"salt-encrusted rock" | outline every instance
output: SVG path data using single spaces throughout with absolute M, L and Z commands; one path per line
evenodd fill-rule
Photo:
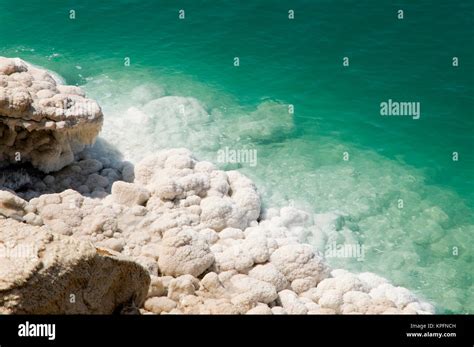
M 269 315 L 273 314 L 272 310 L 268 305 L 264 304 L 258 304 L 258 305 L 246 312 L 248 313 L 245 314 L 253 315 L 251 314 L 258 315 Z
M 110 238 L 99 242 L 98 245 L 105 248 L 111 249 L 117 252 L 121 252 L 123 249 L 125 245 L 125 241 L 122 239 Z
M 165 312 L 169 312 L 173 310 L 173 309 L 177 307 L 177 303 L 174 301 L 166 297 L 153 297 L 148 299 L 147 299 L 144 304 L 144 308 L 147 310 L 152 312 L 158 314 Z
M 168 298 L 169 298 L 175 301 L 179 301 L 181 297 L 188 295 L 193 295 L 199 287 L 199 282 L 196 278 L 191 275 L 182 275 L 175 279 L 171 280 L 168 289 Z
M 165 233 L 163 240 L 160 246 L 160 253 L 158 263 L 161 272 L 167 275 L 178 276 L 188 274 L 192 275 L 196 278 L 212 265 L 214 261 L 214 257 L 209 248 L 208 244 L 200 237 L 198 233 L 190 229 L 179 230 L 181 229 L 172 229 Z
M 291 282 L 291 287 L 294 292 L 298 294 L 305 292 L 311 288 L 313 288 L 316 284 L 317 283 L 314 277 L 308 277 L 304 278 L 298 278 Z
M 302 301 L 300 301 L 297 295 L 293 292 L 289 290 L 284 290 L 278 293 L 278 300 L 285 311 L 289 314 L 307 314 L 308 310 Z
M 59 170 L 73 161 L 75 154 L 83 150 L 85 146 L 92 143 L 101 129 L 103 118 L 102 112 L 99 106 L 95 101 L 85 98 L 84 94 L 79 87 L 61 85 L 51 74 L 46 71 L 32 66 L 17 58 L 12 59 L 0 57 L 0 162 L 30 162 L 35 167 L 45 172 L 55 171 Z
M 278 270 L 272 263 L 267 263 L 267 264 L 255 266 L 252 270 L 249 271 L 248 275 L 261 281 L 267 282 L 275 286 L 277 293 L 285 289 L 289 286 L 289 283 L 285 276 L 280 272 Z
M 430 304 L 420 301 L 409 291 L 389 284 L 387 280 L 370 273 L 355 274 L 341 269 L 330 271 L 323 258 L 310 246 L 301 243 L 308 233 L 320 232 L 319 226 L 313 231 L 309 214 L 292 207 L 269 210 L 261 216 L 258 194 L 252 182 L 239 173 L 217 170 L 212 164 L 198 161 L 186 149 L 161 151 L 136 165 L 134 173 L 131 165 L 127 166 L 129 179 L 125 180 L 124 169 L 120 163 L 111 164 L 109 160 L 91 155 L 89 150 L 81 152 L 78 161 L 57 172 L 37 178 L 32 175 L 24 187 L 30 185 L 42 192 L 37 195 L 31 192 L 17 196 L 5 190 L 4 201 L 10 201 L 7 214 L 33 225 L 42 225 L 51 231 L 72 236 L 121 253 L 143 266 L 152 278 L 147 294 L 148 299 L 141 313 L 172 314 L 330 314 L 434 313 L 434 308 Z M 131 297 L 119 312 L 133 312 L 127 308 Z
M 388 280 L 377 275 L 373 273 L 366 272 L 362 273 L 361 272 L 358 276 L 368 287 L 368 288 L 372 289 L 384 284 L 388 283 Z
M 372 298 L 377 299 L 385 298 L 389 300 L 395 304 L 397 308 L 401 309 L 410 303 L 416 301 L 416 298 L 413 293 L 412 293 L 405 288 L 399 287 L 394 287 L 393 285 L 386 283 L 388 284 L 383 284 L 371 290 L 369 294 Z
M 141 266 L 111 251 L 95 248 L 88 242 L 79 241 L 69 237 L 48 232 L 45 228 L 31 226 L 8 219 L 0 219 L 0 243 L 3 253 L 0 259 L 0 313 L 31 314 L 109 314 L 131 302 L 136 306 L 140 306 L 144 301 L 150 281 L 148 274 Z
M 213 272 L 209 272 L 201 280 L 199 289 L 200 293 L 199 294 L 206 297 L 226 297 L 227 291 L 217 273 Z
M 310 245 L 300 244 L 293 244 L 284 246 L 276 250 L 270 257 L 271 262 L 280 272 L 284 274 L 289 281 L 293 281 L 297 279 L 308 278 L 313 278 L 317 284 L 318 283 L 329 275 L 329 271 L 322 257 L 315 253 Z
M 81 174 L 85 175 L 89 175 L 93 173 L 99 172 L 103 168 L 103 164 L 99 160 L 91 158 L 90 158 L 79 161 L 77 164 L 79 166 Z
M 140 205 L 144 205 L 149 198 L 150 194 L 147 189 L 137 184 L 129 183 L 120 181 L 116 181 L 112 186 L 112 195 L 115 202 L 125 205 L 129 206 Z
M 163 277 L 151 276 L 151 280 L 148 292 L 147 297 L 156 297 L 163 296 L 167 294 L 167 291 L 163 283 Z
M 278 246 L 277 242 L 273 239 L 265 237 L 266 236 L 262 233 L 256 235 L 252 234 L 247 236 L 243 239 L 224 238 L 219 240 L 217 244 L 212 247 L 216 260 L 216 267 L 221 271 L 226 271 L 234 269 L 240 272 L 247 272 L 255 264 L 266 263 L 269 259 L 271 254 Z
M 253 260 L 255 264 L 259 264 L 267 262 L 270 258 L 270 256 L 278 247 L 277 241 L 271 238 L 267 238 L 264 234 L 251 234 L 244 239 L 241 244 L 244 249 L 249 253 Z
M 358 313 L 365 314 L 368 310 L 371 304 L 372 300 L 369 294 L 359 291 L 349 291 L 343 295 L 343 300 L 344 304 L 341 308 L 342 313 L 352 313 L 356 312 Z
M 336 277 L 331 278 L 327 278 L 320 282 L 317 287 L 320 292 L 331 289 L 337 290 L 344 294 L 349 291 L 361 291 L 366 292 L 370 289 L 364 281 L 360 280 L 358 276 L 351 273 L 347 272 Z
M 254 306 L 259 302 L 268 304 L 276 299 L 278 295 L 274 286 L 270 284 L 242 274 L 237 274 L 230 279 L 229 288 L 234 292 L 238 294 L 232 297 L 232 303 L 237 306 L 249 308 L 246 311 Z
M 209 228 L 206 228 L 199 230 L 199 234 L 207 243 L 211 245 L 215 243 L 219 240 L 219 234 L 213 230 Z
M 250 253 L 241 245 L 235 245 L 230 247 L 225 248 L 222 252 L 215 252 L 215 264 L 218 271 L 223 271 L 236 270 L 240 272 L 244 272 L 250 269 L 254 265 L 254 261 Z
M 338 312 L 339 308 L 343 303 L 343 293 L 340 291 L 333 289 L 331 289 L 324 292 L 319 300 L 319 305 L 323 308 L 333 309 L 336 312 Z
M 261 202 L 260 197 L 253 182 L 248 178 L 239 172 L 237 171 L 229 171 L 227 173 L 230 186 L 232 193 L 231 197 L 234 200 L 238 207 L 244 211 L 245 219 L 247 224 L 258 219 L 261 211 Z
M 246 227 L 247 221 L 244 216 L 244 212 L 239 208 L 231 198 L 227 197 L 219 198 L 221 197 L 212 196 L 206 198 L 201 201 L 201 207 L 202 211 L 201 216 L 201 222 L 206 226 L 218 232 L 226 228 L 231 227 L 241 229 Z
M 404 309 L 405 312 L 412 314 L 435 314 L 436 311 L 434 306 L 427 302 L 414 301 L 416 302 L 409 303 Z
M 36 226 L 41 226 L 44 224 L 42 218 L 39 216 L 35 214 L 30 212 L 31 213 L 27 213 L 23 218 L 23 221 L 27 223 L 28 224 Z
M 0 214 L 6 217 L 20 219 L 26 214 L 25 210 L 27 202 L 20 198 L 14 194 L 8 191 L 0 190 Z
M 371 304 L 368 309 L 366 313 L 369 314 L 382 314 L 389 310 L 393 309 L 395 308 L 395 304 L 391 301 L 385 298 L 379 298 L 377 299 L 372 299 Z
M 272 314 L 276 315 L 280 314 L 279 315 L 287 314 L 286 310 L 283 307 L 279 306 L 275 306 L 271 308 Z
M 205 314 L 231 314 L 235 315 L 236 314 L 240 314 L 245 313 L 239 309 L 239 308 L 231 303 L 228 299 L 224 298 L 218 299 L 206 299 L 203 304 L 198 313 Z
M 218 233 L 219 240 L 220 239 L 222 240 L 227 239 L 243 239 L 245 236 L 243 231 L 239 229 L 235 228 L 227 228 Z

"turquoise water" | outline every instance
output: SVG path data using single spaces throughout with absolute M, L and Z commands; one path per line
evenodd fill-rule
M 106 116 L 103 137 L 121 150 L 126 158 L 136 160 L 159 148 L 184 146 L 190 148 L 202 158 L 216 162 L 218 150 L 224 147 L 258 149 L 258 165 L 254 168 L 244 163 L 237 166 L 256 181 L 267 206 L 283 206 L 290 203 L 314 212 L 340 211 L 345 214 L 352 238 L 366 246 L 366 260 L 332 259 L 333 264 L 357 270 L 377 272 L 435 302 L 440 312 L 474 312 L 474 295 L 472 261 L 474 192 L 473 115 L 474 108 L 473 23 L 474 6 L 472 2 L 429 1 L 380 3 L 376 1 L 250 1 L 243 4 L 232 1 L 113 1 L 98 4 L 94 1 L 0 1 L 0 56 L 16 56 L 58 72 L 68 83 L 81 85 L 103 105 Z M 421 118 L 380 116 L 380 103 L 388 100 L 421 102 Z M 185 20 L 178 20 L 178 9 L 185 9 Z M 295 20 L 288 20 L 288 9 L 295 9 Z M 397 19 L 397 9 L 404 9 L 404 20 Z M 459 67 L 452 67 L 453 56 L 459 57 Z M 351 64 L 344 68 L 342 58 L 348 56 Z M 70 9 L 76 10 L 76 20 L 69 19 Z M 452 161 L 452 152 L 459 152 L 459 161 Z M 240 57 L 240 67 L 234 67 L 234 57 Z M 130 58 L 131 66 L 124 66 L 125 56 Z M 294 105 L 294 115 L 288 112 L 289 104 Z M 159 98 L 165 95 L 191 98 Z M 404 207 L 398 208 L 398 199 L 403 199 Z M 343 160 L 344 151 L 350 156 L 348 161 Z M 185 106 L 185 117 L 181 113 L 181 105 Z

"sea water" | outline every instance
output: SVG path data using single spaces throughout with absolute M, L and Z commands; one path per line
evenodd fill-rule
M 443 0 L 410 2 L 350 1 L 153 1 L 14 1 L 0 0 L 0 55 L 21 58 L 57 72 L 70 84 L 81 85 L 104 108 L 105 122 L 101 137 L 121 151 L 125 159 L 135 162 L 160 148 L 188 147 L 201 159 L 211 161 L 223 168 L 241 170 L 255 181 L 268 208 L 292 205 L 313 213 L 336 212 L 344 217 L 344 238 L 363 250 L 363 257 L 327 257 L 332 265 L 358 271 L 376 272 L 434 302 L 439 312 L 474 312 L 472 257 L 474 225 L 473 86 L 473 3 Z M 418 114 L 394 112 L 394 102 L 401 106 L 418 106 Z M 254 160 L 232 160 L 243 153 L 255 153 Z

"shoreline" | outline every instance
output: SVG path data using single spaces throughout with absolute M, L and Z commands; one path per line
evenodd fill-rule
M 342 269 L 329 269 L 321 253 L 313 251 L 313 247 L 300 241 L 304 232 L 305 213 L 294 208 L 270 209 L 266 211 L 267 217 L 261 219 L 258 193 L 252 182 L 237 172 L 224 172 L 216 169 L 211 163 L 196 161 L 187 149 L 171 149 L 147 158 L 136 166 L 133 183 L 118 179 L 112 183 L 110 194 L 99 187 L 84 196 L 70 188 L 59 193 L 43 194 L 24 203 L 22 221 L 82 241 L 90 242 L 101 249 L 110 249 L 142 265 L 151 276 L 151 283 L 140 313 L 296 313 L 325 314 L 348 313 L 434 313 L 434 307 L 418 298 L 405 288 L 392 286 L 386 279 L 372 273 L 354 274 Z M 80 175 L 87 171 L 86 181 L 97 180 L 100 171 L 115 170 L 96 159 L 88 158 L 74 163 L 57 173 L 45 175 L 42 182 L 59 182 L 55 189 L 61 190 L 65 174 L 75 171 Z M 216 183 L 211 183 L 203 199 L 194 193 L 204 188 L 194 182 L 205 173 L 216 176 Z M 232 189 L 232 197 L 222 193 L 223 186 L 229 190 L 224 179 L 217 179 L 230 174 L 232 178 L 228 184 Z M 190 185 L 183 190 L 176 187 L 175 175 Z M 183 254 L 196 254 L 189 259 L 178 255 L 180 247 L 171 248 L 183 242 Z M 124 165 L 121 175 L 131 171 L 130 166 Z M 157 162 L 164 166 L 153 171 Z M 164 172 L 173 172 L 171 176 L 163 176 Z M 229 211 L 220 215 L 214 211 Z M 160 177 L 158 182 L 153 180 L 153 176 Z M 169 258 L 162 256 L 169 253 Z
M 372 273 L 354 274 L 342 269 L 330 269 L 323 256 L 310 245 L 302 242 L 306 238 L 308 214 L 292 207 L 262 209 L 259 193 L 253 182 L 237 171 L 220 171 L 211 162 L 198 161 L 187 148 L 163 150 L 142 160 L 135 166 L 113 155 L 105 142 L 99 139 L 99 151 L 89 150 L 75 152 L 73 158 L 58 156 L 61 161 L 51 159 L 46 167 L 38 163 L 44 174 L 31 168 L 19 173 L 15 169 L 5 178 L 14 189 L 1 191 L 0 217 L 0 236 L 5 241 L 15 241 L 15 233 L 1 231 L 16 229 L 23 231 L 27 239 L 35 234 L 44 236 L 44 248 L 36 251 L 33 262 L 40 267 L 64 267 L 74 275 L 77 264 L 49 263 L 44 254 L 56 255 L 58 251 L 50 242 L 80 244 L 88 252 L 76 254 L 79 260 L 92 257 L 100 269 L 111 261 L 117 262 L 111 268 L 143 278 L 144 271 L 151 277 L 139 281 L 131 296 L 115 276 L 103 284 L 116 291 L 104 293 L 94 286 L 91 295 L 122 296 L 119 302 L 122 311 L 130 310 L 136 313 L 213 314 L 375 314 L 384 313 L 431 314 L 436 312 L 431 304 L 419 299 L 406 288 L 394 286 L 385 279 Z M 26 285 L 17 288 L 15 277 L 0 292 L 0 312 L 20 313 L 24 293 L 15 299 L 9 295 L 28 290 L 30 278 L 39 277 L 43 287 L 42 295 L 48 296 L 52 281 L 61 283 L 65 281 L 80 293 L 91 289 L 53 272 L 37 274 L 36 269 L 28 269 L 24 278 Z M 335 214 L 320 215 L 312 235 L 315 239 L 324 237 L 323 230 L 341 222 L 342 216 Z M 51 304 L 40 312 L 55 313 L 72 313 L 86 310 L 87 305 Z M 50 92 L 43 98 L 52 98 L 56 95 L 80 95 L 79 87 L 73 90 L 63 88 L 58 92 L 55 83 L 50 81 Z M 14 260 L 7 255 L 6 273 L 12 273 Z M 80 134 L 82 122 L 74 122 L 73 134 Z M 72 152 L 67 141 L 59 142 L 59 148 Z M 21 126 L 23 110 L 13 113 L 21 119 L 14 126 Z M 110 305 L 103 313 L 111 313 L 119 307 Z M 40 107 L 41 103 L 33 98 L 31 106 Z M 131 260 L 140 265 L 140 269 L 131 265 Z M 39 78 L 49 78 L 47 72 Z M 16 103 L 6 105 L 14 109 Z M 102 114 L 94 113 L 99 120 Z M 34 134 L 34 130 L 22 136 Z M 123 295 L 130 297 L 124 302 Z

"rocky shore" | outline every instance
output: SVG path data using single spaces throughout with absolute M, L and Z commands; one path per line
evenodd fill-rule
M 292 207 L 262 209 L 259 192 L 252 181 L 237 171 L 222 171 L 211 163 L 197 160 L 188 149 L 167 149 L 149 156 L 134 166 L 100 140 L 92 148 L 84 148 L 98 136 L 103 119 L 101 108 L 78 88 L 60 85 L 48 72 L 34 67 L 18 59 L 0 58 L 0 192 L 0 313 L 38 313 L 247 314 L 379 314 L 386 313 L 429 314 L 435 312 L 434 305 L 424 301 L 405 288 L 396 286 L 378 275 L 366 272 L 357 274 L 341 269 L 331 269 L 322 255 L 305 242 L 308 225 L 317 225 L 311 229 L 312 237 L 316 237 L 340 222 L 343 217 L 336 214 L 321 215 L 317 218 Z

